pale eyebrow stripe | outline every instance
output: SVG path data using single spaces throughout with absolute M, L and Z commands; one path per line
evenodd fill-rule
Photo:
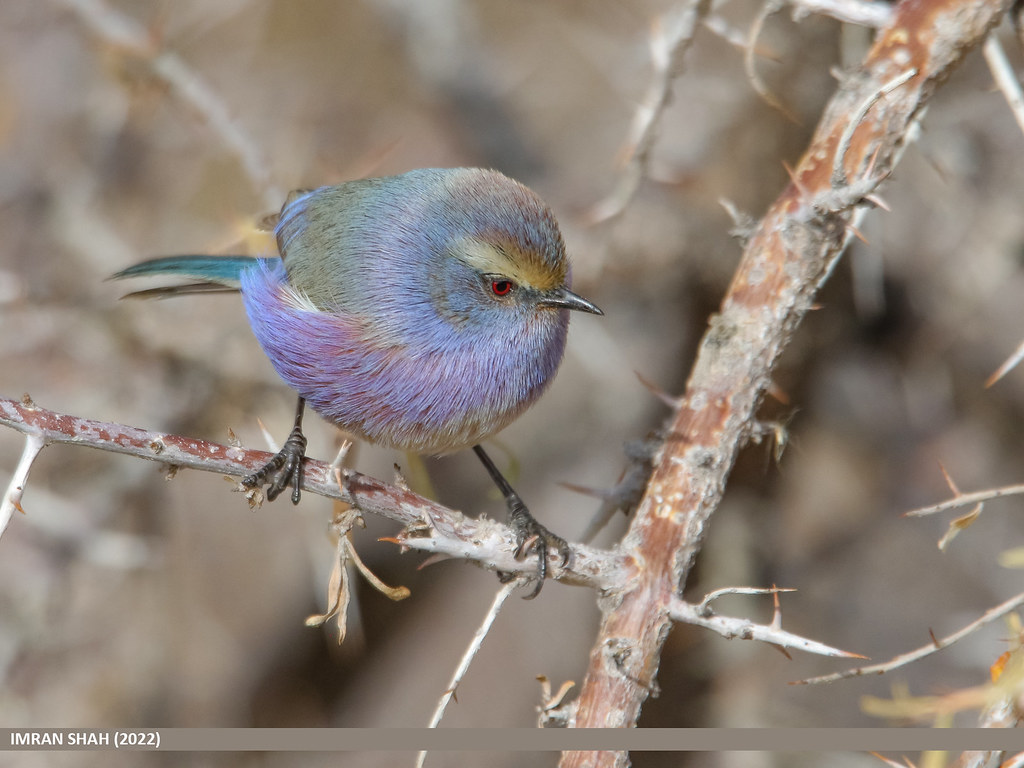
M 466 238 L 458 242 L 455 252 L 456 256 L 469 266 L 483 273 L 495 273 L 511 279 L 520 284 L 540 290 L 549 290 L 560 285 L 557 275 L 551 271 L 537 268 L 526 259 L 514 260 L 505 249 L 477 240 Z

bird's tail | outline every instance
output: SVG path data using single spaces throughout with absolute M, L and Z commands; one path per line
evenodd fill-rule
M 199 282 L 148 289 L 127 294 L 124 298 L 166 298 L 172 296 L 197 293 L 224 292 L 235 292 L 239 290 L 241 272 L 261 262 L 275 262 L 278 258 L 260 258 L 244 256 L 197 256 L 184 255 L 158 258 L 142 262 L 115 273 L 110 279 L 118 279 L 155 276 L 166 276 L 198 280 Z

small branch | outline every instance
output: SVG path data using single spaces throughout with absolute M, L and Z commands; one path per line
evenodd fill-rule
M 794 8 L 793 15 L 796 20 L 811 14 L 827 15 L 840 21 L 873 28 L 879 28 L 887 24 L 892 14 L 892 5 L 878 0 L 788 0 Z
M 504 604 L 516 587 L 523 584 L 514 581 L 510 581 L 499 589 L 489 609 L 470 642 L 454 673 L 447 690 L 444 692 L 427 728 L 437 728 L 450 701 L 454 698 L 458 686 L 464 677 Z M 427 751 L 421 751 L 418 756 L 415 768 L 422 768 L 427 755 Z
M 3 534 L 9 524 L 15 510 L 24 513 L 21 501 L 34 462 L 46 444 L 40 435 L 29 433 L 27 437 L 24 449 L 18 465 L 13 474 L 3 498 L 0 502 L 0 537 Z
M 633 198 L 647 172 L 659 125 L 664 112 L 671 100 L 673 83 L 682 73 L 684 55 L 691 45 L 697 25 L 708 15 L 712 0 L 686 0 L 656 20 L 650 43 L 653 68 L 653 77 L 643 101 L 635 113 L 624 153 L 626 164 L 618 185 L 607 197 L 592 208 L 588 217 L 594 224 L 620 215 Z
M 757 624 L 745 619 L 714 615 L 707 607 L 708 599 L 699 604 L 691 604 L 676 598 L 669 605 L 669 615 L 673 620 L 703 627 L 714 631 L 728 639 L 757 640 L 784 648 L 793 648 L 809 653 L 836 657 L 865 658 L 861 655 L 836 649 L 815 641 L 804 638 L 781 629 L 779 617 L 770 624 Z M 742 592 L 745 590 L 734 589 L 730 593 Z
M 983 45 L 983 54 L 997 86 L 1006 100 L 1021 130 L 1024 131 L 1024 93 L 1018 80 L 1001 44 L 995 34 L 990 34 Z
M 834 158 L 831 182 L 833 190 L 840 190 L 848 187 L 848 180 L 844 165 L 845 159 L 855 132 L 862 124 L 872 106 L 880 99 L 908 81 L 917 75 L 917 69 L 911 69 L 901 73 L 868 95 L 854 112 L 840 137 L 838 146 Z M 872 190 L 882 179 L 873 180 Z M 865 197 L 866 193 L 858 193 L 859 197 Z
M 761 78 L 756 67 L 757 41 L 768 18 L 781 10 L 784 6 L 783 0 L 766 0 L 752 23 L 744 53 L 744 67 L 747 77 L 755 91 L 767 104 L 780 112 L 789 120 L 795 124 L 800 124 L 795 114 L 776 98 Z
M 486 518 L 472 519 L 411 492 L 346 469 L 341 488 L 331 465 L 308 458 L 304 461 L 303 491 L 347 502 L 365 513 L 380 515 L 406 526 L 396 539 L 405 547 L 473 561 L 489 570 L 530 575 L 536 573 L 536 559 L 516 560 L 516 536 L 507 526 Z M 237 476 L 248 475 L 270 460 L 269 453 L 77 417 L 42 409 L 26 398 L 23 402 L 0 398 L 0 425 L 11 427 L 46 445 L 56 443 L 80 445 L 156 461 L 173 466 Z M 627 583 L 633 570 L 629 560 L 618 553 L 600 550 L 583 545 L 573 545 L 571 568 L 554 570 L 550 577 L 569 584 L 604 589 Z
M 856 668 L 828 675 L 797 681 L 793 684 L 817 684 L 831 682 L 842 679 L 871 675 L 880 675 L 904 666 L 950 646 L 987 624 L 1007 614 L 1024 603 L 1024 592 L 987 611 L 987 612 L 977 619 L 961 629 L 941 639 L 935 639 L 930 643 L 910 652 L 897 656 L 886 662 L 874 665 Z
M 890 700 L 867 695 L 861 698 L 861 707 L 865 714 L 891 719 L 930 721 L 940 726 L 952 724 L 954 715 L 971 710 L 978 710 L 978 728 L 1016 728 L 1022 718 L 1020 703 L 1024 688 L 1024 659 L 1019 640 L 1019 623 L 1011 619 L 1010 626 L 1017 625 L 1018 635 L 1010 640 L 1011 649 L 1003 653 L 990 669 L 990 681 L 971 687 L 954 689 L 937 695 L 911 696 L 905 691 L 898 691 Z M 990 766 L 996 753 L 986 750 L 963 753 L 955 766 L 961 768 L 968 766 Z
M 1024 494 L 1024 483 L 963 494 L 957 494 L 945 501 L 933 505 L 917 508 L 904 513 L 905 517 L 921 517 L 949 510 L 976 504 L 1008 496 Z
M 1022 342 L 1013 353 L 985 382 L 985 387 L 988 388 L 992 386 L 997 382 L 1024 359 L 1024 342 Z
M 109 7 L 101 0 L 62 0 L 101 41 L 143 63 L 155 77 L 167 85 L 175 95 L 199 114 L 228 150 L 235 155 L 268 210 L 278 210 L 284 197 L 283 193 L 272 185 L 269 164 L 256 143 L 240 126 L 232 116 L 223 99 L 192 69 L 175 53 L 160 49 L 154 37 L 145 27 L 129 17 Z

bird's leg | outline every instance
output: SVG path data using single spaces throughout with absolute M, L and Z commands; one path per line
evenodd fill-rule
M 268 480 L 270 484 L 266 493 L 267 499 L 273 501 L 290 483 L 293 487 L 291 498 L 294 505 L 299 503 L 301 493 L 300 489 L 302 472 L 302 462 L 305 456 L 307 440 L 302 431 L 302 422 L 305 405 L 305 398 L 299 396 L 297 406 L 293 430 L 280 450 L 261 468 L 241 481 L 243 485 L 250 487 L 258 487 Z
M 539 558 L 537 584 L 533 591 L 526 599 L 532 599 L 538 595 L 546 578 L 548 569 L 547 558 L 549 547 L 560 554 L 562 567 L 568 566 L 571 558 L 571 549 L 564 539 L 552 533 L 535 519 L 519 496 L 479 444 L 472 448 L 504 496 L 509 512 L 509 523 L 516 534 L 518 546 L 515 555 L 517 559 L 521 559 L 528 548 L 534 548 Z

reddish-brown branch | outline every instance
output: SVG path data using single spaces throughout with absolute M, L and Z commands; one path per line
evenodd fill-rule
M 626 727 L 634 725 L 656 678 L 661 648 L 671 625 L 670 608 L 687 576 L 709 518 L 717 506 L 735 457 L 754 427 L 756 411 L 777 359 L 843 250 L 855 213 L 879 181 L 890 173 L 912 126 L 930 96 L 969 49 L 979 44 L 1010 5 L 1004 0 L 903 0 L 859 69 L 843 78 L 787 188 L 768 211 L 751 238 L 720 310 L 712 319 L 645 494 L 622 547 L 638 574 L 625 590 L 606 598 L 602 623 L 577 706 L 576 727 Z M 626 753 L 565 753 L 562 767 L 628 765 Z
M 517 547 L 514 533 L 504 524 L 485 518 L 470 518 L 409 491 L 350 470 L 344 470 L 340 488 L 335 470 L 328 464 L 308 458 L 304 463 L 303 491 L 351 503 L 362 512 L 386 517 L 405 526 L 397 539 L 404 547 L 476 561 L 488 569 L 511 573 L 535 573 L 536 559 L 516 560 L 514 554 Z M 240 476 L 253 472 L 271 458 L 269 453 L 67 415 L 40 408 L 27 399 L 20 401 L 0 398 L 0 423 L 47 442 L 81 445 L 153 460 L 172 466 Z M 628 575 L 619 554 L 574 544 L 571 568 L 559 570 L 552 576 L 566 583 L 602 588 L 625 581 Z
M 376 514 L 397 521 L 405 527 L 392 541 L 408 548 L 473 561 L 489 569 L 510 573 L 533 574 L 536 560 L 517 561 L 514 554 L 517 548 L 513 533 L 505 526 L 492 520 L 469 518 L 408 491 L 349 470 L 342 470 L 309 458 L 304 463 L 303 490 L 343 501 L 361 512 Z M 13 510 L 24 511 L 20 503 L 32 463 L 44 446 L 55 443 L 79 445 L 166 463 L 172 467 L 183 467 L 238 476 L 251 473 L 270 457 L 268 453 L 71 416 L 39 408 L 26 396 L 21 402 L 0 398 L 0 423 L 26 434 L 26 450 L 5 496 L 0 498 L 0 534 Z M 744 620 L 713 616 L 710 606 L 714 594 L 697 607 L 677 601 L 672 607 L 674 619 L 700 625 L 729 637 L 742 637 L 830 656 L 854 655 L 781 630 L 781 625 L 754 625 Z M 571 566 L 555 570 L 550 576 L 565 583 L 596 588 L 601 594 L 620 593 L 636 572 L 618 550 L 604 551 L 573 543 Z M 343 595 L 333 577 L 329 592 L 337 601 L 320 622 L 344 607 Z M 359 566 L 357 553 L 339 551 L 340 563 L 353 558 Z M 377 588 L 393 598 L 402 593 L 375 582 Z M 338 523 L 343 532 L 350 529 L 353 522 Z M 731 588 L 723 591 L 761 591 L 748 588 Z M 362 567 L 372 583 L 376 579 Z

